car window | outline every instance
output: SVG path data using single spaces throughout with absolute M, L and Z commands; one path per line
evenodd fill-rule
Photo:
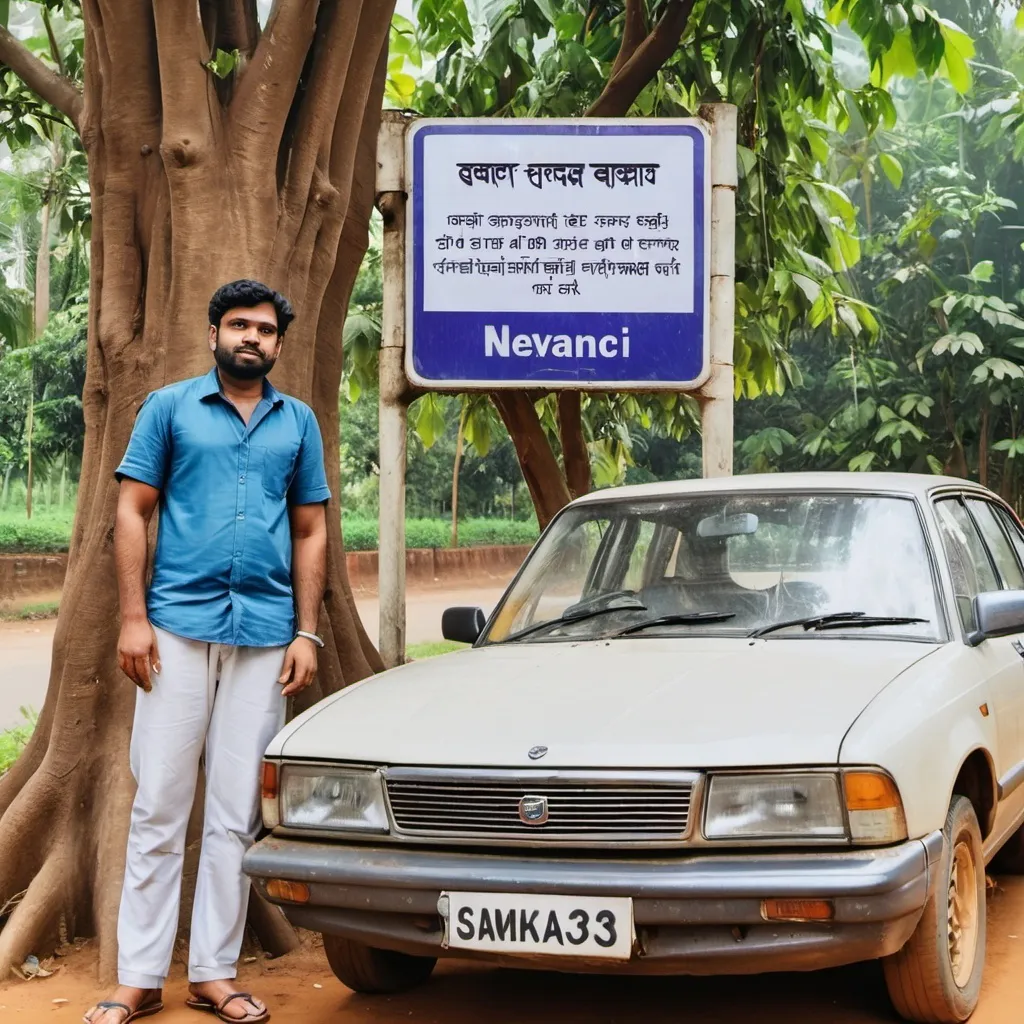
M 1003 589 L 1024 589 L 1024 573 L 1002 527 L 996 517 L 996 508 L 990 501 L 968 498 L 967 504 L 976 522 L 1001 578 Z
M 748 635 L 763 628 L 836 613 L 899 620 L 872 624 L 871 636 L 935 641 L 941 633 L 935 582 L 921 515 L 913 500 L 856 493 L 721 493 L 711 492 L 585 503 L 561 513 L 531 555 L 519 578 L 508 591 L 483 642 L 493 644 L 529 628 L 528 644 L 608 637 L 645 619 L 680 619 L 658 627 L 675 635 Z M 598 601 L 605 596 L 619 599 L 595 614 L 558 621 L 570 604 Z M 854 631 L 843 629 L 800 633 L 800 637 L 829 639 Z
M 975 627 L 972 601 L 976 594 L 1001 589 L 983 543 L 966 509 L 957 498 L 938 501 L 935 509 L 953 584 L 954 593 L 960 618 L 965 630 L 972 631 Z
M 1018 523 L 1002 506 L 993 506 L 995 514 L 1004 527 L 1020 564 L 1024 566 L 1024 536 Z

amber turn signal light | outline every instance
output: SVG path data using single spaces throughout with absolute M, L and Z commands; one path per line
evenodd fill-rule
M 767 899 L 762 901 L 761 911 L 762 918 L 767 921 L 792 922 L 824 922 L 834 920 L 834 906 L 831 900 L 791 900 Z
M 279 766 L 275 761 L 266 760 L 262 762 L 261 781 L 261 809 L 265 828 L 274 829 L 278 827 L 280 823 L 278 803 L 279 779 Z
M 262 765 L 262 798 L 265 800 L 276 800 L 278 793 L 278 767 L 276 763 L 272 761 L 264 761 Z
M 850 824 L 851 836 L 854 842 L 881 843 L 902 841 L 907 835 L 904 811 L 900 795 L 893 779 L 882 771 L 855 771 L 843 773 L 844 795 Z
M 304 883 L 280 879 L 272 879 L 267 882 L 266 888 L 268 895 L 273 899 L 286 901 L 294 903 L 308 903 L 310 898 L 309 886 Z

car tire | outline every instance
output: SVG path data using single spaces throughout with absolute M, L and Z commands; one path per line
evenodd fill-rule
M 938 865 L 938 878 L 917 928 L 901 951 L 882 960 L 889 995 L 897 1012 L 906 1020 L 939 1024 L 960 1024 L 971 1016 L 979 999 L 986 947 L 986 883 L 981 834 L 974 808 L 968 799 L 957 795 L 952 801 L 943 830 L 943 852 Z
M 336 978 L 353 991 L 364 994 L 394 994 L 415 988 L 428 980 L 436 964 L 436 958 L 416 956 L 377 948 L 335 935 L 323 934 L 324 948 L 330 967 Z

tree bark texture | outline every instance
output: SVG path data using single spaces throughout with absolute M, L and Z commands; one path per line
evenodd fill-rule
M 341 333 L 350 292 L 367 243 L 374 188 L 376 142 L 393 0 L 277 0 L 266 29 L 260 35 L 252 0 L 81 0 L 86 32 L 84 93 L 39 63 L 8 34 L 0 31 L 0 59 L 78 126 L 88 155 L 93 219 L 87 376 L 83 400 L 86 434 L 78 505 L 55 639 L 49 690 L 35 734 L 22 757 L 0 781 L 0 906 L 14 894 L 25 893 L 0 930 L 0 974 L 62 936 L 99 936 L 101 974 L 109 978 L 116 962 L 116 920 L 133 783 L 127 762 L 135 690 L 116 666 L 118 616 L 112 542 L 117 489 L 113 473 L 125 449 L 136 411 L 150 390 L 209 369 L 206 308 L 213 288 L 237 277 L 257 277 L 286 294 L 298 312 L 273 375 L 275 386 L 312 404 L 322 429 L 331 491 L 328 586 L 320 623 L 326 642 L 317 683 L 303 694 L 296 711 L 382 667 L 360 623 L 345 570 L 339 512 L 338 394 L 342 365 Z M 251 48 L 251 57 L 225 90 L 204 66 L 214 46 Z

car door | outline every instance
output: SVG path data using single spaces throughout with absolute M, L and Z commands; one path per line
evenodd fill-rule
M 1001 505 L 979 498 L 968 497 L 966 503 L 992 555 L 1005 589 L 1024 591 L 1024 536 L 1016 519 Z M 1019 742 L 1018 760 L 1008 775 L 1001 780 L 1007 801 L 1024 816 L 1024 719 L 1024 632 L 1009 637 L 1010 645 L 1020 660 L 1020 673 L 1011 673 L 1011 680 L 1015 680 L 1015 702 Z
M 957 496 L 936 501 L 937 519 L 952 579 L 957 608 L 965 634 L 974 632 L 973 598 L 979 593 L 1008 589 L 1024 589 L 1024 574 L 1000 522 L 996 518 L 988 502 L 970 497 Z M 984 683 L 985 702 L 996 721 L 997 748 L 993 753 L 997 776 L 1003 782 L 1012 779 L 1024 759 L 1024 733 L 1021 728 L 1024 717 L 1024 660 L 1016 647 L 1022 638 L 1012 636 L 988 639 L 973 649 L 964 661 Z M 995 835 L 1017 820 L 1024 805 L 1024 786 L 999 804 Z

